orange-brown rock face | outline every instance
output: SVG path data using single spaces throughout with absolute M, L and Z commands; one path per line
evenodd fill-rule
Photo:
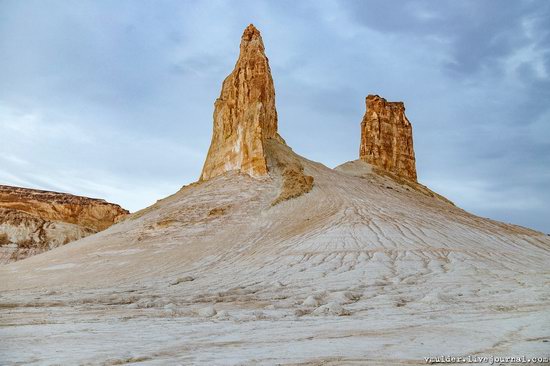
M 413 147 L 412 126 L 405 115 L 405 108 L 403 102 L 389 102 L 377 95 L 369 95 L 366 99 L 366 111 L 361 124 L 361 134 L 360 159 L 370 164 L 374 165 L 399 176 L 413 181 L 417 180 L 415 161 L 415 156 Z
M 240 54 L 234 69 L 228 77 L 223 82 L 221 94 L 215 103 L 213 137 L 200 179 L 207 180 L 231 170 L 238 170 L 254 177 L 266 175 L 268 171 L 264 143 L 267 138 L 279 138 L 277 134 L 277 114 L 275 106 L 275 91 L 268 60 L 264 52 L 264 46 L 260 33 L 253 25 L 249 25 L 242 35 L 240 47 Z
M 129 212 L 114 204 L 101 200 L 61 193 L 0 185 L 0 246 L 2 246 L 0 253 L 0 263 L 24 258 L 84 237 L 105 229 L 125 217 Z

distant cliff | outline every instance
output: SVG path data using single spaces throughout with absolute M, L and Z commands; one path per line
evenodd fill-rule
M 0 185 L 0 264 L 25 258 L 81 238 L 105 229 L 125 217 L 129 212 L 118 205 L 101 200 L 68 194 L 24 188 Z

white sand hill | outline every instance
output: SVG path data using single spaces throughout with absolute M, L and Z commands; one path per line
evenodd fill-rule
M 542 233 L 474 216 L 419 187 L 404 185 L 374 172 L 368 164 L 356 160 L 334 170 L 296 155 L 282 143 L 270 141 L 270 175 L 259 179 L 232 172 L 187 187 L 103 232 L 28 259 L 0 267 L 0 364 L 109 365 L 127 363 L 150 365 L 191 364 L 218 365 L 264 364 L 381 365 L 407 365 L 426 364 L 424 357 L 443 355 L 547 356 L 550 349 L 550 237 Z M 271 205 L 283 188 L 281 161 L 303 164 L 305 174 L 315 177 L 311 192 Z

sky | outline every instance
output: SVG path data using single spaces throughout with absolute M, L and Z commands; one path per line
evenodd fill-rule
M 46 189 L 105 199 L 134 211 L 147 206 L 198 179 L 211 139 L 213 104 L 221 89 L 221 84 L 236 62 L 242 30 L 252 22 L 262 33 L 275 84 L 280 133 L 296 153 L 331 167 L 358 158 L 361 124 L 367 94 L 378 94 L 391 101 L 404 101 L 412 125 L 419 181 L 472 213 L 550 233 L 550 2 L 521 0 L 315 1 L 102 1 L 0 0 L 0 184 Z

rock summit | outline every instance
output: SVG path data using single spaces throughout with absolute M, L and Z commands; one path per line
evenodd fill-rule
M 259 31 L 251 24 L 245 30 L 241 38 L 240 53 L 234 69 L 223 82 L 221 93 L 215 104 L 213 119 L 214 123 L 212 140 L 200 179 L 204 181 L 234 169 L 254 177 L 262 176 L 268 174 L 268 168 L 265 150 L 265 140 L 272 138 L 282 140 L 277 133 L 277 112 L 275 106 L 275 90 L 268 59 L 265 54 L 264 45 Z

